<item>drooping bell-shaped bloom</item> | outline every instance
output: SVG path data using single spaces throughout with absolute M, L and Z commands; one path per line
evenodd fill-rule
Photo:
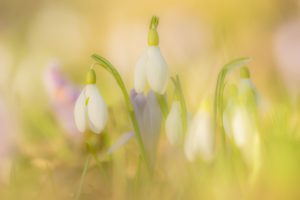
M 106 105 L 96 86 L 96 75 L 94 70 L 91 68 L 87 75 L 87 84 L 82 91 L 76 102 L 74 110 L 74 114 L 75 122 L 77 127 L 80 132 L 84 132 L 88 128 L 95 133 L 99 134 L 105 127 L 107 121 L 108 113 Z
M 169 142 L 173 145 L 175 145 L 179 144 L 183 134 L 183 128 L 182 119 L 181 115 L 182 115 L 180 103 L 179 101 L 173 101 L 171 109 L 167 117 L 166 122 L 166 126 L 165 124 L 167 138 Z
M 138 93 L 134 90 L 132 90 L 131 93 L 131 99 L 133 103 L 135 112 L 140 129 L 143 142 L 147 153 L 151 163 L 153 164 L 155 160 L 156 149 L 158 142 L 161 124 L 162 118 L 162 114 L 154 92 L 150 91 L 145 97 L 142 93 Z
M 186 157 L 189 161 L 193 161 L 200 156 L 203 160 L 207 161 L 211 161 L 213 159 L 214 155 L 214 130 L 213 119 L 210 107 L 209 108 L 209 103 L 206 99 L 205 101 L 203 101 L 201 106 L 198 112 L 194 118 L 193 119 L 189 127 L 187 136 L 186 137 L 184 148 Z
M 54 112 L 56 118 L 58 122 L 65 131 L 66 134 L 76 141 L 79 141 L 82 136 L 79 133 L 76 127 L 73 115 L 74 106 L 77 99 L 81 91 L 63 75 L 59 68 L 59 64 L 56 62 L 51 62 L 47 67 L 45 71 L 45 75 L 44 82 L 46 90 L 48 94 L 49 100 Z
M 257 158 L 259 154 L 259 143 L 260 145 L 257 121 L 258 107 L 259 101 L 259 96 L 255 86 L 251 80 L 249 72 L 247 68 L 241 68 L 241 77 L 238 83 L 238 87 L 231 87 L 229 91 L 229 95 L 227 98 L 227 102 L 226 107 L 223 114 L 223 122 L 225 131 L 227 135 L 232 139 L 235 144 L 240 150 L 243 156 L 245 161 L 253 166 L 257 165 L 253 162 L 257 162 Z
M 246 67 L 242 67 L 240 73 L 240 78 L 237 85 L 233 84 L 229 87 L 228 92 L 226 99 L 225 108 L 223 114 L 223 123 L 225 132 L 230 138 L 237 137 L 233 135 L 233 121 L 235 116 L 245 115 L 254 115 L 257 109 L 260 102 L 260 98 L 256 88 L 250 78 L 250 72 Z M 236 136 L 243 138 L 243 134 Z M 243 108 L 247 108 L 246 110 Z
M 159 41 L 158 33 L 157 32 L 158 18 L 154 17 L 151 22 L 148 37 L 148 46 L 145 52 L 141 56 L 138 61 L 135 68 L 134 79 L 134 87 L 137 92 L 142 92 L 147 82 L 152 90 L 162 95 L 166 90 L 169 77 L 169 72 L 168 67 L 161 53 L 160 49 L 158 45 Z

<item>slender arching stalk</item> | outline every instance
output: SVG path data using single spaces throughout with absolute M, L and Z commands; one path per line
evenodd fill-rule
M 141 153 L 142 159 L 145 161 L 148 171 L 151 172 L 151 168 L 142 139 L 141 134 L 141 133 L 135 113 L 134 108 L 129 96 L 128 92 L 122 79 L 119 73 L 113 65 L 107 60 L 99 55 L 93 53 L 92 57 L 100 66 L 104 67 L 107 71 L 111 73 L 118 84 L 121 90 L 125 100 L 126 105 L 130 118 L 131 119 L 135 134 Z
M 234 60 L 223 66 L 218 75 L 218 77 L 215 91 L 214 102 L 214 113 L 215 127 L 217 131 L 220 131 L 220 134 L 222 143 L 222 147 L 225 148 L 225 143 L 226 145 L 225 138 L 225 134 L 223 129 L 224 129 L 222 121 L 223 107 L 223 95 L 225 87 L 225 83 L 226 77 L 228 73 L 235 69 L 237 69 L 247 64 L 250 60 L 250 58 L 239 58 Z
M 154 94 L 156 94 L 156 98 L 159 105 L 164 119 L 166 119 L 169 111 L 168 105 L 166 100 L 165 96 L 157 93 Z
M 84 168 L 82 172 L 80 180 L 79 187 L 76 194 L 75 199 L 75 200 L 79 200 L 80 198 L 81 193 L 83 185 L 84 179 L 86 175 L 86 171 L 87 172 L 90 160 L 90 155 L 88 155 L 85 162 Z

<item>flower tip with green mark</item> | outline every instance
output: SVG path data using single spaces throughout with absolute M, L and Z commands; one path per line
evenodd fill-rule
M 248 68 L 246 67 L 242 67 L 240 70 L 240 77 L 242 78 L 246 78 L 246 79 L 250 78 L 250 73 Z
M 148 45 L 151 46 L 158 46 L 159 42 L 159 38 L 157 30 L 157 27 L 159 22 L 159 18 L 157 16 L 153 16 L 150 23 L 148 35 Z
M 96 82 L 96 74 L 94 69 L 90 69 L 87 74 L 86 77 L 86 84 L 95 84 Z

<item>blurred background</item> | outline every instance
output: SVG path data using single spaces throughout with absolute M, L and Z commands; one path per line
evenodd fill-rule
M 149 21 L 152 15 L 159 15 L 160 21 L 158 30 L 160 37 L 160 46 L 173 76 L 180 73 L 188 107 L 193 112 L 199 105 L 199 100 L 206 95 L 212 95 L 214 91 L 218 72 L 224 64 L 235 58 L 247 56 L 253 58 L 249 66 L 252 79 L 268 106 L 277 104 L 283 106 L 282 112 L 288 115 L 287 123 L 295 127 L 298 123 L 300 76 L 300 0 L 294 0 L 193 0 L 178 1 L 174 0 L 160 1 L 156 0 L 148 1 L 141 0 L 115 1 L 89 0 L 85 1 L 31 0 L 22 1 L 12 0 L 0 0 L 0 160 L 0 173 L 3 184 L 19 174 L 16 188 L 1 187 L 0 196 L 11 197 L 7 191 L 18 189 L 20 195 L 26 194 L 30 200 L 44 192 L 38 186 L 48 180 L 49 169 L 55 170 L 59 166 L 57 177 L 62 177 L 60 182 L 76 186 L 78 178 L 83 162 L 78 164 L 76 159 L 71 156 L 76 151 L 74 146 L 80 142 L 83 136 L 78 133 L 74 126 L 72 113 L 75 100 L 84 84 L 86 72 L 93 63 L 90 54 L 97 53 L 107 58 L 117 67 L 124 79 L 128 89 L 133 88 L 133 72 L 136 61 L 146 47 Z M 117 86 L 111 76 L 99 67 L 97 71 L 98 80 L 97 84 L 111 112 L 124 112 L 117 116 L 119 130 L 110 131 L 113 139 L 129 128 L 122 98 Z M 75 166 L 73 171 L 68 170 L 70 165 Z M 14 165 L 16 161 L 21 165 Z

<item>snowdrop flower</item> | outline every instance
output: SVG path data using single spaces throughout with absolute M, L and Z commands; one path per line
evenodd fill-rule
M 68 136 L 73 139 L 79 141 L 82 136 L 78 131 L 75 124 L 73 116 L 73 111 L 76 99 L 77 99 L 81 91 L 68 80 L 66 78 L 61 72 L 59 68 L 59 64 L 56 62 L 51 62 L 47 67 L 45 71 L 45 75 L 44 82 L 46 90 L 48 94 L 51 105 L 54 111 L 55 116 L 62 127 L 65 131 Z
M 148 47 L 144 53 L 142 54 L 137 63 L 135 68 L 134 79 L 134 87 L 137 92 L 142 92 L 147 82 L 152 90 L 160 94 L 164 93 L 166 89 L 168 80 L 169 78 L 169 74 L 168 67 L 162 55 L 159 46 L 158 48 L 159 41 L 158 32 L 157 34 L 158 18 L 153 16 L 150 26 L 148 36 Z
M 133 103 L 135 112 L 141 132 L 141 136 L 147 153 L 150 161 L 153 164 L 155 160 L 155 156 L 157 144 L 158 142 L 161 124 L 162 118 L 162 114 L 154 92 L 150 91 L 145 97 L 142 93 L 138 93 L 134 90 L 132 90 L 131 93 L 131 99 Z
M 214 155 L 214 132 L 213 119 L 210 108 L 209 107 L 209 101 L 208 103 L 206 99 L 202 104 L 198 112 L 192 121 L 188 131 L 188 133 L 186 137 L 184 148 L 186 156 L 189 161 L 194 161 L 198 156 L 202 157 L 202 159 L 206 161 L 210 161 L 213 159 Z
M 254 114 L 257 109 L 257 107 L 260 103 L 260 98 L 256 88 L 250 78 L 250 74 L 249 70 L 245 67 L 243 67 L 240 71 L 240 77 L 239 81 L 237 85 L 233 84 L 229 87 L 227 100 L 225 110 L 224 108 L 223 117 L 223 123 L 225 131 L 228 137 L 232 139 L 233 135 L 233 121 L 234 115 L 240 115 L 242 111 L 240 111 L 245 109 L 242 107 L 248 107 L 252 109 L 247 109 L 248 111 L 252 111 L 248 113 Z M 243 136 L 238 135 L 241 137 Z
M 88 73 L 86 82 L 87 84 L 81 93 L 76 102 L 74 110 L 74 114 L 75 122 L 77 127 L 80 132 L 84 132 L 87 126 L 95 133 L 99 134 L 103 130 L 105 126 L 107 121 L 107 117 L 108 113 L 106 105 L 99 92 L 96 86 L 96 75 L 94 70 L 90 69 Z
M 176 101 L 172 103 L 172 106 L 170 111 L 167 117 L 166 122 L 166 127 L 165 125 L 166 130 L 167 138 L 172 145 L 176 145 L 179 143 L 183 133 L 183 129 L 181 113 L 181 109 L 180 102 L 178 101 Z
M 250 74 L 248 69 L 244 67 L 245 68 L 241 68 L 241 77 L 237 88 L 234 84 L 230 89 L 226 107 L 223 114 L 223 122 L 225 131 L 227 135 L 235 144 L 240 150 L 244 158 L 244 160 L 253 166 L 255 160 L 258 154 L 259 142 L 260 144 L 256 118 L 257 114 L 257 106 L 259 102 L 258 92 L 255 87 L 250 78 Z

